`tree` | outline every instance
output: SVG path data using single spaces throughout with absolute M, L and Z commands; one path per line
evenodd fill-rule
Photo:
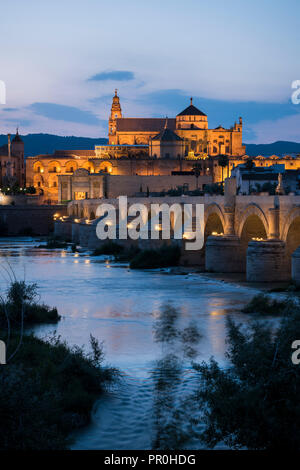
M 283 313 L 284 317 L 276 331 L 270 324 L 255 321 L 246 330 L 229 318 L 227 323 L 230 367 L 225 369 L 220 367 L 214 359 L 207 363 L 194 366 L 198 373 L 199 385 L 196 395 L 198 405 L 201 413 L 201 423 L 206 425 L 201 434 L 201 438 L 210 448 L 221 442 L 233 448 L 239 448 L 275 450 L 300 450 L 300 405 L 299 401 L 300 379 L 300 365 L 295 365 L 292 361 L 292 343 L 300 337 L 300 308 L 294 302 L 288 301 Z
M 229 162 L 229 160 L 228 156 L 224 155 L 223 155 L 219 157 L 218 161 L 218 165 L 221 166 L 222 170 L 222 184 L 224 180 L 223 175 L 223 171 L 226 166 L 228 166 Z
M 202 168 L 200 164 L 198 163 L 196 163 L 193 168 L 193 171 L 196 178 L 196 189 L 198 189 L 198 179 L 201 173 Z

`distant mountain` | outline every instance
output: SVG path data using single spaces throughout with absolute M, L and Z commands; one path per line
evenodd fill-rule
M 69 136 L 60 136 L 49 134 L 29 134 L 21 137 L 24 142 L 25 156 L 32 156 L 40 154 L 50 154 L 57 150 L 93 150 L 96 145 L 104 145 L 108 143 L 108 139 L 104 138 L 93 138 Z M 7 135 L 0 135 L 0 146 L 7 143 Z
M 108 139 L 104 138 L 93 138 L 69 136 L 60 136 L 49 134 L 28 134 L 24 136 L 21 136 L 25 145 L 25 156 L 32 156 L 40 154 L 50 154 L 57 150 L 93 150 L 96 145 L 105 145 L 108 143 Z M 273 154 L 278 155 L 296 153 L 300 153 L 300 143 L 285 141 L 279 141 L 269 144 L 246 144 L 246 154 L 250 156 L 264 155 L 268 156 Z M 0 135 L 0 146 L 7 143 L 7 135 Z
M 279 141 L 269 144 L 246 144 L 246 154 L 250 156 L 264 155 L 268 156 L 273 155 L 280 155 L 285 154 L 300 153 L 300 143 L 285 141 Z

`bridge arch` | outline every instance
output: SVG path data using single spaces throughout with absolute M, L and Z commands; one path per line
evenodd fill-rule
M 281 235 L 282 239 L 286 244 L 286 258 L 288 265 L 289 269 L 291 265 L 291 258 L 292 254 L 300 245 L 300 207 L 294 207 L 290 212 L 286 218 Z
M 253 236 L 256 236 L 260 238 L 267 238 L 269 231 L 269 224 L 266 216 L 263 210 L 255 203 L 250 203 L 244 210 L 238 219 L 237 223 L 238 227 L 236 231 L 237 234 L 241 239 L 243 231 L 245 231 L 245 224 L 251 222 L 253 226 L 252 229 L 254 232 Z M 255 221 L 257 226 L 255 227 Z M 257 230 L 257 234 L 255 233 Z M 265 235 L 262 237 L 261 235 Z
M 299 217 L 300 217 L 300 207 L 294 207 L 288 214 L 285 219 L 283 223 L 282 228 L 280 235 L 280 238 L 284 241 L 288 240 L 287 239 L 288 233 L 293 222 Z
M 225 220 L 223 212 L 220 206 L 216 203 L 212 203 L 205 207 L 204 217 L 205 229 L 205 231 L 206 237 L 212 233 L 212 232 L 223 233 L 224 233 L 225 227 Z

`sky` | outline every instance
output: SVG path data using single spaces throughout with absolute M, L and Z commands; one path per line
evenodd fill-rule
M 14 132 L 18 125 L 21 133 L 49 133 L 93 137 L 107 137 L 108 119 L 114 88 L 118 89 L 124 117 L 174 117 L 188 105 L 191 95 L 195 105 L 208 115 L 209 129 L 221 125 L 228 128 L 242 115 L 244 124 L 243 139 L 245 143 L 269 143 L 279 140 L 300 141 L 300 104 L 292 104 L 292 81 L 300 80 L 299 46 L 300 34 L 299 22 L 300 0 L 184 0 L 116 0 L 112 2 L 100 0 L 12 0 L 1 3 L 0 56 L 0 79 L 6 86 L 6 104 L 0 104 L 0 133 Z

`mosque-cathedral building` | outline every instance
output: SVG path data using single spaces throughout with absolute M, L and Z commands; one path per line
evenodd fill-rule
M 229 130 L 219 126 L 214 129 L 209 129 L 207 115 L 195 106 L 191 100 L 189 106 L 173 118 L 123 118 L 120 100 L 116 90 L 113 99 L 109 118 L 108 145 L 96 146 L 94 150 L 57 150 L 51 155 L 40 155 L 26 158 L 26 184 L 35 186 L 45 199 L 53 202 L 87 198 L 116 197 L 122 193 L 132 197 L 135 193 L 162 191 L 184 186 L 190 190 L 203 189 L 204 185 L 222 180 L 222 169 L 218 163 L 220 156 L 227 155 L 229 162 L 223 176 L 229 176 L 233 167 L 244 162 L 248 157 L 242 142 L 243 123 L 241 118 Z M 274 156 L 269 158 L 257 156 L 254 160 L 256 166 L 269 166 L 278 163 L 284 163 L 286 169 L 300 168 L 300 160 L 292 157 L 278 157 Z

